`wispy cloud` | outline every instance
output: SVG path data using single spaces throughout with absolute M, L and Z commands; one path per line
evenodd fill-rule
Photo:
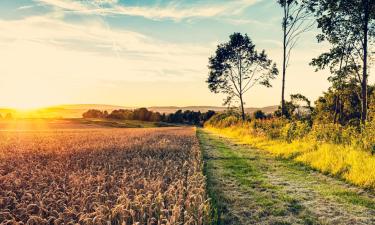
M 185 4 L 189 1 L 172 1 L 165 5 L 141 6 L 128 6 L 120 3 L 116 0 L 102 0 L 84 1 L 62 0 L 33 0 L 48 6 L 52 6 L 67 12 L 85 14 L 112 15 L 118 15 L 139 16 L 155 20 L 167 19 L 178 20 L 196 18 L 204 18 L 225 15 L 235 15 L 240 13 L 248 7 L 261 0 L 234 0 L 222 2 L 211 2 L 211 3 L 203 1 L 199 3 L 191 4 Z
M 238 18 L 240 19 L 232 18 L 228 18 L 223 20 L 231 24 L 236 25 L 249 25 L 249 24 L 265 26 L 269 26 L 271 25 L 270 23 L 262 22 L 257 20 L 251 19 L 244 19 Z
M 25 6 L 21 6 L 16 9 L 21 10 L 29 9 L 35 7 L 32 5 L 23 5 Z
M 179 81 L 195 79 L 197 75 L 205 73 L 207 56 L 211 50 L 206 46 L 187 44 L 175 44 L 161 41 L 130 30 L 108 29 L 100 20 L 82 24 L 72 24 L 50 17 L 43 17 L 31 17 L 20 20 L 0 20 L 0 29 L 4 32 L 0 32 L 0 45 L 2 50 L 0 56 L 7 65 L 1 73 L 7 75 L 18 74 L 22 76 L 27 73 L 44 77 L 57 76 L 73 76 L 77 73 L 83 79 L 91 77 L 104 78 L 110 74 L 114 79 L 137 80 L 141 81 L 170 79 Z M 31 67 L 18 67 L 19 64 L 28 65 Z M 184 71 L 183 76 L 175 71 Z M 38 57 L 33 57 L 36 52 Z

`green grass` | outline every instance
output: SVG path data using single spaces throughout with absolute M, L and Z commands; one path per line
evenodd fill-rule
M 375 201 L 370 193 L 346 184 L 343 180 L 327 176 L 308 166 L 291 158 L 278 157 L 266 151 L 253 148 L 248 145 L 239 143 L 232 139 L 228 139 L 203 129 L 198 129 L 197 134 L 202 148 L 205 165 L 204 172 L 207 178 L 207 191 L 213 207 L 212 215 L 217 224 L 236 224 L 251 223 L 280 224 L 330 224 L 333 215 L 324 212 L 334 211 L 338 215 L 345 213 L 348 217 L 339 218 L 344 225 L 347 221 L 363 218 L 368 222 L 375 212 Z M 245 207 L 250 216 L 243 217 L 248 221 L 243 222 L 235 216 L 240 215 Z M 246 196 L 241 199 L 237 196 Z
M 337 196 L 341 201 L 348 202 L 352 204 L 361 206 L 372 209 L 375 209 L 375 202 L 374 200 L 369 198 L 369 197 L 359 195 L 352 191 L 341 190 L 337 191 L 334 191 L 330 194 Z
M 330 143 L 318 143 L 314 140 L 307 139 L 295 140 L 291 143 L 278 139 L 271 139 L 262 135 L 255 135 L 251 132 L 249 132 L 249 127 L 239 125 L 225 128 L 220 128 L 208 127 L 207 129 L 223 136 L 234 139 L 242 143 L 250 145 L 256 148 L 261 149 L 278 157 L 289 159 L 302 163 L 323 173 L 324 173 L 339 177 L 344 180 L 360 187 L 375 190 L 375 158 L 369 151 L 364 151 L 353 145 L 341 145 Z
M 266 216 L 279 218 L 275 224 L 290 224 L 282 219 L 287 218 L 290 214 L 297 215 L 313 220 L 307 216 L 304 208 L 300 203 L 298 199 L 285 193 L 281 192 L 279 187 L 273 185 L 267 181 L 262 172 L 265 162 L 242 147 L 237 145 L 235 150 L 224 141 L 218 138 L 214 138 L 198 128 L 197 134 L 199 138 L 201 146 L 206 146 L 203 150 L 203 155 L 205 163 L 205 167 L 204 171 L 207 178 L 207 189 L 213 208 L 213 220 L 218 224 L 233 224 L 234 219 L 229 211 L 228 206 L 239 200 L 224 194 L 219 179 L 223 179 L 229 181 L 234 181 L 234 184 L 238 190 L 239 195 L 244 194 L 249 196 L 251 200 L 246 203 L 255 211 L 253 218 L 249 221 L 259 222 Z

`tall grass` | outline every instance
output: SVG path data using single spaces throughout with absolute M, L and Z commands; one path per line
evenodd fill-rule
M 375 141 L 375 123 L 371 122 L 361 128 L 349 127 L 344 127 L 334 124 L 316 124 L 312 125 L 302 122 L 291 122 L 279 119 L 259 120 L 243 123 L 230 118 L 230 125 L 226 121 L 218 122 L 213 119 L 206 124 L 206 128 L 221 135 L 235 139 L 242 143 L 264 150 L 278 157 L 287 158 L 305 164 L 322 172 L 337 176 L 359 186 L 367 188 L 375 189 L 375 155 L 373 157 Z

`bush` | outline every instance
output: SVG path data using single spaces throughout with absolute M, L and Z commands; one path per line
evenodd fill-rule
M 251 128 L 255 131 L 253 131 L 257 136 L 261 136 L 262 135 L 272 139 L 278 139 L 282 137 L 282 129 L 287 123 L 287 121 L 283 119 L 275 118 L 274 119 L 258 120 L 253 120 L 251 123 Z
M 265 113 L 261 110 L 258 110 L 253 113 L 253 118 L 256 119 L 265 119 L 267 117 Z
M 107 111 L 103 111 L 92 109 L 91 109 L 81 115 L 83 116 L 81 117 L 86 118 L 104 118 L 108 116 L 108 115 Z
M 204 125 L 206 126 L 223 128 L 233 126 L 238 124 L 242 121 L 239 115 L 235 113 L 220 113 L 211 117 Z

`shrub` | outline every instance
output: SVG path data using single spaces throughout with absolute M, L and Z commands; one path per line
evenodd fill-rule
M 267 117 L 265 113 L 261 110 L 258 110 L 253 113 L 253 118 L 256 119 L 265 119 Z
M 234 113 L 220 113 L 211 117 L 205 124 L 205 126 L 218 127 L 223 128 L 233 126 L 240 123 L 241 121 L 241 120 L 240 116 Z

